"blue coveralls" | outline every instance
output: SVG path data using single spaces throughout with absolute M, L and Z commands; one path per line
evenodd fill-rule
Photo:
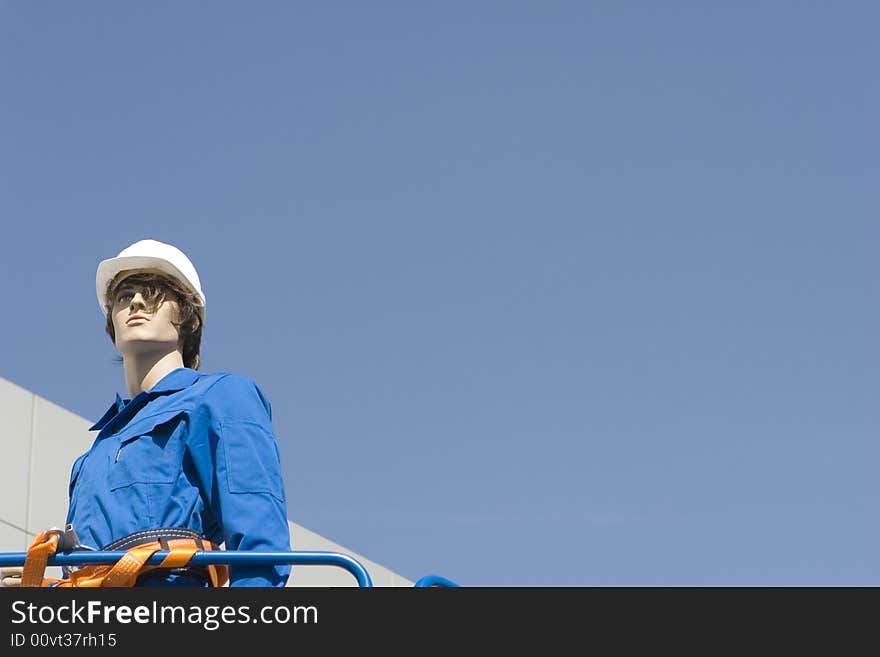
M 70 474 L 68 523 L 72 523 L 82 543 L 99 548 L 132 532 L 159 527 L 181 527 L 192 529 L 218 544 L 225 542 L 225 550 L 290 551 L 285 491 L 280 471 L 279 453 L 271 422 L 271 406 L 257 385 L 246 377 L 228 373 L 206 374 L 187 368 L 177 368 L 165 376 L 150 390 L 124 401 L 119 397 L 91 429 L 99 432 L 90 450 L 76 460 Z M 230 567 L 230 586 L 285 586 L 291 566 Z

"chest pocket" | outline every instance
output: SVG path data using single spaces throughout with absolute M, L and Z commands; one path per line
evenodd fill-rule
M 176 481 L 182 466 L 183 447 L 181 437 L 186 428 L 184 411 L 170 411 L 139 420 L 125 428 L 121 435 L 121 440 L 109 468 L 108 481 L 111 491 L 135 484 L 171 484 Z

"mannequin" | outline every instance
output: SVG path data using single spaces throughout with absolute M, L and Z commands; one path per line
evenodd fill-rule
M 290 551 L 286 498 L 268 400 L 258 386 L 245 376 L 227 373 L 205 374 L 199 372 L 200 345 L 205 316 L 205 299 L 197 273 L 188 258 L 174 246 L 144 239 L 100 264 L 96 280 L 97 297 L 106 317 L 105 329 L 120 354 L 129 400 L 117 399 L 91 429 L 99 432 L 90 450 L 78 458 L 71 469 L 67 523 L 72 524 L 83 544 L 98 549 L 121 549 L 149 533 L 183 531 L 231 550 Z M 230 567 L 230 586 L 285 586 L 290 566 Z M 195 568 L 154 570 L 139 577 L 136 586 L 208 586 L 207 579 Z M 20 569 L 3 569 L 0 578 L 3 586 L 17 586 Z

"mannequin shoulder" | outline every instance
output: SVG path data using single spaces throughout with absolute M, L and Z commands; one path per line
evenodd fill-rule
M 227 412 L 233 409 L 253 407 L 263 409 L 271 415 L 271 406 L 266 396 L 254 380 L 249 377 L 239 374 L 227 372 L 218 372 L 204 375 L 197 383 L 199 396 L 202 404 Z

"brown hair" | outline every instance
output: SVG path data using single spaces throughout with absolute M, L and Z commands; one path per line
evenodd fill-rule
M 171 320 L 180 333 L 184 366 L 193 369 L 198 369 L 200 365 L 200 348 L 203 326 L 201 311 L 203 307 L 199 297 L 175 279 L 158 273 L 147 272 L 131 273 L 124 271 L 116 275 L 108 285 L 106 299 L 107 316 L 105 329 L 115 346 L 115 334 L 112 311 L 116 296 L 123 288 L 131 287 L 142 293 L 146 306 L 146 312 L 155 313 L 167 298 L 176 301 L 179 309 L 177 321 Z

